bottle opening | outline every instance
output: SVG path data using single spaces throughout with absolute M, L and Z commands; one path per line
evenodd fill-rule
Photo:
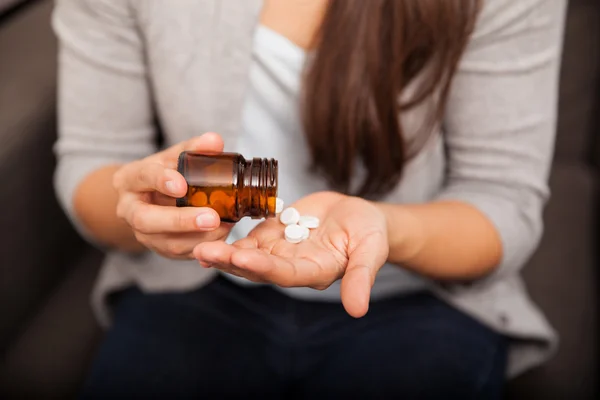
M 246 215 L 256 218 L 266 218 L 274 216 L 276 212 L 276 203 L 278 179 L 278 164 L 276 160 L 263 158 L 255 158 L 246 162 L 244 174 L 244 181 L 245 191 L 248 195 L 246 198 L 247 202 L 246 207 Z

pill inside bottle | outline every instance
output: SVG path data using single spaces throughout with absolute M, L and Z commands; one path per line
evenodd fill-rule
M 258 158 L 246 159 L 238 153 L 205 154 L 197 152 L 186 151 L 181 153 L 178 160 L 178 171 L 185 179 L 188 185 L 187 194 L 176 201 L 177 207 L 208 207 L 214 209 L 219 215 L 222 222 L 236 222 L 245 217 L 256 219 L 275 217 L 278 186 L 278 163 L 275 159 Z

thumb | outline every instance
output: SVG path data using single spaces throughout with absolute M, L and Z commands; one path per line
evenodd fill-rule
M 383 234 L 375 233 L 365 236 L 353 250 L 349 255 L 349 262 L 341 283 L 341 295 L 342 303 L 345 309 L 352 317 L 359 318 L 365 315 L 368 311 L 370 299 L 371 289 L 375 281 L 376 274 L 386 261 L 388 253 L 387 242 Z
M 220 135 L 216 133 L 210 132 L 202 135 L 174 145 L 157 154 L 160 162 L 167 167 L 175 169 L 177 164 L 177 160 L 181 152 L 186 151 L 196 151 L 208 153 L 221 153 L 224 147 L 224 143 Z

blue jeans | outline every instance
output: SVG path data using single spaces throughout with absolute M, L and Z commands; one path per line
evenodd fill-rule
M 144 294 L 135 287 L 120 293 L 115 299 L 115 319 L 96 358 L 80 398 L 249 398 L 253 397 L 295 399 L 333 398 L 472 399 L 499 399 L 504 382 L 508 340 L 427 293 L 404 295 L 372 303 L 368 315 L 360 319 L 354 319 L 347 315 L 340 304 L 301 301 L 290 298 L 269 287 L 241 287 L 221 276 L 205 287 L 185 293 Z

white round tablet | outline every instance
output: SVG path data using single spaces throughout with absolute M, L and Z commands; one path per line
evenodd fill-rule
M 315 229 L 319 227 L 320 221 L 318 217 L 310 216 L 306 215 L 308 216 L 301 216 L 299 219 L 298 223 L 299 225 L 310 229 Z
M 291 243 L 300 243 L 304 238 L 305 232 L 305 228 L 301 227 L 295 224 L 291 224 L 286 227 L 284 232 L 286 240 Z
M 303 241 L 304 240 L 305 240 L 309 239 L 310 235 L 310 230 L 306 227 L 301 226 L 301 227 L 304 231 Z
M 276 214 L 280 214 L 283 211 L 284 207 L 284 201 L 280 198 L 276 198 Z
M 297 224 L 300 218 L 300 216 L 299 212 L 295 208 L 291 207 L 284 210 L 283 211 L 280 215 L 280 220 L 284 225 Z

